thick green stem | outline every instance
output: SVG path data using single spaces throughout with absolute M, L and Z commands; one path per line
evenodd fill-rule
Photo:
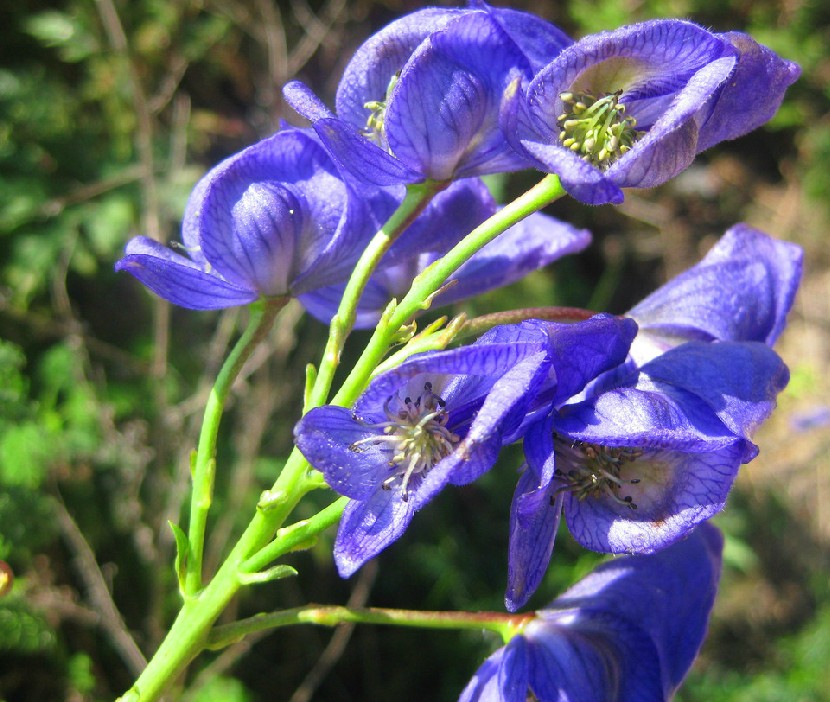
M 563 196 L 565 192 L 557 176 L 549 174 L 536 185 L 477 227 L 447 253 L 418 275 L 405 296 L 378 326 L 363 353 L 331 403 L 342 406 L 350 406 L 361 392 L 388 349 L 394 334 L 419 311 L 428 308 L 433 296 L 453 273 L 474 254 L 510 227 Z
M 184 554 L 186 558 L 185 594 L 192 597 L 201 587 L 205 529 L 208 514 L 212 500 L 215 472 L 215 457 L 219 424 L 226 399 L 234 381 L 255 347 L 269 331 L 277 314 L 288 301 L 287 297 L 261 300 L 250 306 L 250 319 L 247 327 L 221 369 L 207 402 L 196 454 L 192 469 L 193 482 L 188 537 L 188 553 Z
M 529 621 L 533 619 L 533 614 L 510 615 L 493 612 L 466 612 L 418 611 L 376 608 L 356 609 L 339 606 L 309 606 L 260 615 L 217 627 L 212 631 L 207 644 L 211 648 L 221 648 L 231 644 L 252 633 L 298 624 L 312 624 L 326 626 L 335 626 L 344 622 L 380 625 L 389 625 L 419 628 L 449 630 L 488 630 L 500 634 L 505 642 L 520 632 Z

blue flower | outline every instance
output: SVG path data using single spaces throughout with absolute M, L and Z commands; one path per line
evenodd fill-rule
M 674 543 L 722 508 L 740 466 L 757 456 L 757 447 L 749 440 L 752 433 L 774 408 L 776 395 L 785 387 L 790 374 L 780 358 L 766 345 L 755 342 L 688 342 L 664 353 L 643 366 L 590 393 L 589 399 L 554 407 L 550 415 L 530 427 L 524 439 L 527 466 L 518 483 L 511 509 L 510 545 L 506 604 L 512 611 L 522 606 L 537 587 L 548 565 L 560 516 L 563 510 L 572 536 L 584 547 L 606 553 L 652 553 Z
M 502 116 L 504 130 L 512 145 L 540 170 L 556 173 L 569 193 L 586 204 L 620 203 L 624 187 L 652 187 L 663 183 L 690 165 L 697 153 L 721 141 L 736 138 L 763 124 L 777 111 L 787 87 L 797 79 L 801 69 L 740 33 L 715 34 L 689 22 L 677 20 L 656 20 L 586 37 L 564 50 L 534 77 L 524 92 L 516 80 L 508 91 Z
M 315 137 L 298 129 L 286 129 L 242 151 L 216 166 L 198 183 L 189 200 L 182 225 L 183 254 L 141 235 L 131 240 L 115 269 L 126 271 L 166 300 L 189 309 L 204 310 L 247 304 L 259 298 L 300 294 L 348 277 L 361 250 L 377 227 L 377 218 L 384 218 L 394 206 L 382 192 L 369 204 L 355 197 L 339 176 L 337 168 Z
M 801 278 L 804 251 L 795 244 L 776 240 L 745 224 L 737 224 L 728 230 L 701 262 L 677 276 L 636 305 L 627 315 L 638 322 L 639 331 L 631 350 L 632 358 L 640 364 L 685 341 L 756 341 L 772 345 L 783 330 Z
M 456 182 L 434 199 L 428 207 L 391 247 L 370 279 L 357 307 L 356 328 L 374 327 L 390 299 L 400 299 L 407 292 L 415 276 L 437 260 L 474 228 L 497 211 L 495 200 L 482 182 L 476 179 L 465 179 Z M 431 308 L 449 304 L 519 280 L 530 272 L 547 265 L 563 256 L 583 250 L 591 241 L 590 233 L 537 212 L 510 228 L 464 263 L 448 280 L 443 290 L 431 301 Z M 323 322 L 329 322 L 335 312 L 346 284 L 317 289 L 299 298 L 308 311 Z
M 670 700 L 691 666 L 704 639 L 719 580 L 723 540 L 717 528 L 703 524 L 685 539 L 653 556 L 625 556 L 603 564 L 544 609 L 538 611 L 522 631 L 483 663 L 462 694 L 459 702 L 525 702 L 530 699 L 542 702 L 665 702 Z
M 514 77 L 527 78 L 571 42 L 559 29 L 530 14 L 489 7 L 479 1 L 473 9 L 423 9 L 395 21 L 370 38 L 353 56 L 339 85 L 336 98 L 337 116 L 333 115 L 305 85 L 294 81 L 283 90 L 287 101 L 311 123 L 336 160 L 360 182 L 378 185 L 452 179 L 523 168 L 525 161 L 510 149 L 499 129 L 498 116 L 504 90 Z
M 313 409 L 295 427 L 296 445 L 335 491 L 352 498 L 340 523 L 334 554 L 340 574 L 347 577 L 402 535 L 414 515 L 447 484 L 469 484 L 492 467 L 502 446 L 519 438 L 534 404 L 543 399 L 573 395 L 601 372 L 621 362 L 637 329 L 632 321 L 599 316 L 576 325 L 559 325 L 533 321 L 492 329 L 472 345 L 447 351 L 420 353 L 374 379 L 352 409 L 330 406 Z

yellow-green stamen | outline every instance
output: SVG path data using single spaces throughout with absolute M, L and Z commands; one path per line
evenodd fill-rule
M 620 91 L 597 98 L 589 94 L 576 94 L 568 92 L 560 94 L 560 99 L 570 108 L 556 119 L 560 130 L 559 139 L 563 146 L 582 156 L 583 159 L 600 168 L 606 168 L 619 157 L 629 151 L 640 134 L 636 129 L 636 120 L 625 114 L 626 110 L 625 105 L 619 103 Z
M 364 108 L 370 110 L 366 125 L 362 131 L 363 135 L 377 144 L 383 146 L 385 142 L 384 128 L 385 114 L 389 98 L 397 83 L 400 75 L 400 70 L 392 76 L 388 85 L 383 99 L 364 102 Z

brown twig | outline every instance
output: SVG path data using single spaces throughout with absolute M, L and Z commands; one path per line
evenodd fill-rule
M 58 499 L 54 500 L 59 526 L 68 546 L 72 551 L 77 573 L 83 582 L 92 608 L 99 615 L 98 624 L 108 637 L 132 675 L 137 675 L 146 667 L 147 661 L 130 634 L 115 604 L 91 547 L 62 502 Z

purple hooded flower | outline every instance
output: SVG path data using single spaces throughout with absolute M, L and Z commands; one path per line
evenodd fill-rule
M 337 116 L 333 115 L 306 86 L 295 81 L 284 88 L 287 101 L 311 123 L 336 160 L 360 182 L 376 185 L 452 179 L 523 168 L 526 164 L 506 143 L 497 123 L 504 90 L 513 78 L 528 79 L 572 41 L 555 27 L 530 14 L 488 6 L 480 2 L 471 9 L 421 9 L 390 24 L 364 43 L 352 58 L 339 85 L 336 97 Z
M 261 297 L 297 295 L 346 278 L 363 247 L 377 227 L 377 218 L 384 218 L 394 206 L 380 192 L 373 201 L 376 213 L 370 212 L 369 205 L 353 196 L 339 176 L 338 170 L 316 138 L 301 130 L 288 129 L 261 141 L 220 163 L 198 182 L 188 202 L 182 226 L 183 254 L 141 235 L 131 240 L 115 269 L 127 271 L 160 296 L 173 303 L 190 309 L 205 310 L 248 304 Z
M 515 610 L 523 605 L 541 581 L 551 555 L 560 514 L 564 511 L 571 534 L 584 548 L 607 553 L 653 553 L 677 541 L 722 508 L 741 464 L 758 455 L 749 436 L 774 408 L 776 395 L 785 387 L 789 376 L 786 366 L 768 346 L 755 342 L 687 343 L 670 350 L 585 400 L 556 407 L 552 413 L 529 428 L 524 439 L 527 468 L 520 478 L 512 503 L 507 602 L 508 609 Z
M 703 642 L 720 577 L 723 540 L 719 530 L 705 523 L 693 531 L 687 538 L 654 555 L 629 555 L 604 563 L 535 616 L 522 631 L 483 663 L 460 697 L 460 702 L 525 702 L 530 699 L 547 702 L 666 702 L 671 699 L 691 666 Z
M 726 232 L 700 263 L 677 276 L 636 305 L 627 315 L 638 322 L 639 331 L 630 351 L 634 361 L 641 364 L 685 341 L 757 341 L 771 346 L 782 332 L 801 278 L 803 250 L 795 244 L 776 240 L 745 224 L 737 224 Z
M 415 276 L 443 255 L 470 231 L 497 211 L 496 203 L 486 186 L 478 179 L 465 179 L 456 182 L 434 199 L 429 206 L 392 246 L 369 281 L 357 308 L 356 328 L 374 327 L 390 299 L 399 299 L 407 292 Z M 532 271 L 547 265 L 565 255 L 581 251 L 591 242 L 590 233 L 536 212 L 509 229 L 473 256 L 449 278 L 444 290 L 433 299 L 431 308 L 453 303 L 517 281 Z M 301 296 L 300 300 L 311 314 L 327 324 L 335 313 L 345 285 L 324 287 Z
M 599 316 L 576 325 L 559 325 L 533 321 L 491 329 L 472 345 L 447 351 L 420 353 L 374 379 L 352 409 L 330 406 L 313 409 L 295 427 L 296 445 L 335 491 L 352 498 L 341 521 L 334 552 L 339 573 L 346 578 L 403 534 L 415 512 L 425 506 L 446 484 L 469 484 L 492 467 L 502 446 L 519 438 L 528 413 L 541 394 L 545 397 L 571 396 L 600 373 L 622 361 L 637 328 L 632 321 Z
M 624 187 L 652 187 L 665 182 L 690 165 L 697 153 L 721 141 L 736 138 L 760 126 L 774 115 L 788 86 L 799 77 L 800 68 L 740 33 L 714 34 L 692 23 L 678 20 L 656 20 L 586 37 L 563 51 L 533 78 L 525 92 L 517 80 L 508 91 L 502 115 L 504 129 L 513 146 L 541 170 L 556 173 L 569 193 L 585 204 L 622 203 Z

